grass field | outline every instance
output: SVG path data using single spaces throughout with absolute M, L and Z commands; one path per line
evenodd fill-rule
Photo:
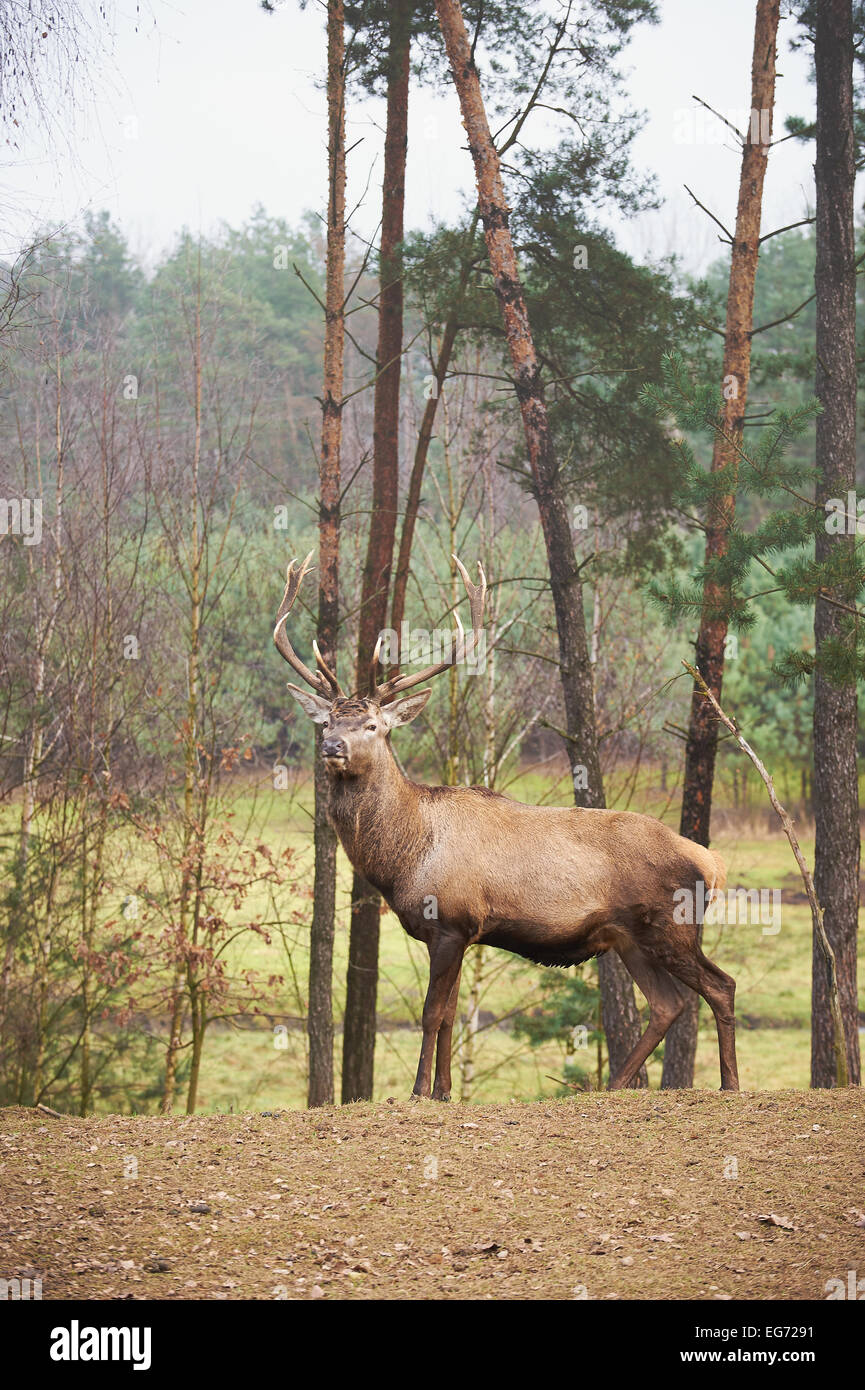
M 287 792 L 275 792 L 268 781 L 255 792 L 242 790 L 233 800 L 234 824 L 277 850 L 289 845 L 293 852 L 292 885 L 281 890 L 276 902 L 283 925 L 268 944 L 254 933 L 242 933 L 227 955 L 232 972 L 253 971 L 262 979 L 282 974 L 283 984 L 268 988 L 264 1012 L 210 1027 L 204 1053 L 198 1100 L 198 1111 L 217 1112 L 303 1107 L 306 1087 L 305 1012 L 312 857 L 310 787 L 303 780 Z M 730 886 L 781 892 L 780 917 L 775 921 L 705 926 L 704 950 L 737 980 L 738 1047 L 742 1087 L 758 1091 L 808 1086 L 811 932 L 810 913 L 787 841 L 757 798 L 749 815 L 718 812 L 714 845 L 726 856 Z M 481 1003 L 481 1029 L 475 1036 L 472 1100 L 477 1104 L 560 1096 L 568 1039 L 532 1050 L 506 1020 L 517 1010 L 531 1010 L 540 1001 L 545 970 L 502 952 L 486 950 Z M 404 935 L 395 917 L 387 911 L 382 923 L 375 1099 L 405 1098 L 411 1090 L 419 1045 L 419 1023 L 426 978 L 427 952 Z M 97 1111 L 145 1112 L 157 1108 L 165 1019 L 154 1017 L 98 1099 Z M 105 904 L 106 914 L 117 916 L 119 905 L 138 882 L 154 880 L 155 868 L 142 841 L 129 839 Z M 336 1020 L 342 1016 L 347 958 L 350 868 L 340 851 L 339 904 L 334 977 Z M 716 1033 L 706 1006 L 702 1008 L 695 1085 L 712 1089 L 719 1085 Z M 508 788 L 520 800 L 568 803 L 568 786 L 531 772 Z M 638 786 L 631 807 L 659 814 L 675 825 L 678 805 L 655 785 L 650 771 Z M 460 1097 L 461 1053 L 472 953 L 468 954 L 461 995 L 462 1022 L 456 1033 L 455 1099 Z M 269 913 L 266 902 L 253 892 L 236 920 Z M 661 1054 L 649 1060 L 650 1085 L 660 1083 Z M 803 849 L 813 857 L 813 836 L 803 829 Z M 590 1071 L 596 1062 L 591 1048 L 580 1064 Z M 336 1067 L 338 1078 L 340 1037 L 338 1030 Z
M 727 860 L 730 886 L 781 892 L 780 918 L 774 921 L 706 926 L 704 950 L 737 980 L 738 1045 L 741 1083 L 750 1090 L 807 1087 L 810 1063 L 811 920 L 798 872 L 786 839 L 762 808 L 746 817 L 719 814 L 715 845 Z M 277 1050 L 269 1032 L 213 1034 L 203 1072 L 201 1098 L 204 1108 L 297 1106 L 303 1103 L 302 1033 L 289 1037 L 287 1051 Z M 383 917 L 379 1006 L 380 1029 L 376 1055 L 376 1099 L 407 1096 L 413 1082 L 419 1044 L 419 1022 L 425 984 L 426 952 L 405 935 L 390 912 Z M 566 1040 L 533 1050 L 506 1028 L 487 1026 L 476 1038 L 474 1101 L 484 1102 L 532 1099 L 562 1094 L 554 1079 L 563 1075 Z M 481 1009 L 498 1019 L 538 1002 L 544 970 L 500 952 L 486 952 L 491 981 L 481 1000 Z M 296 847 L 301 863 L 312 860 L 307 814 L 302 796 L 281 824 L 278 810 L 266 814 L 269 834 L 275 830 Z M 695 1081 L 698 1087 L 717 1087 L 719 1083 L 716 1034 L 709 1010 L 702 1008 Z M 342 858 L 342 909 L 337 935 L 335 981 L 337 1005 L 341 1013 L 347 957 L 347 907 L 350 882 L 348 863 Z M 528 776 L 510 790 L 521 800 L 567 800 L 567 792 L 550 798 L 549 784 Z M 299 931 L 293 948 L 294 970 L 304 980 L 307 967 L 306 933 Z M 639 808 L 662 814 L 665 799 L 643 790 Z M 265 969 L 266 948 L 253 941 L 247 961 Z M 650 1086 L 660 1083 L 661 1053 L 649 1061 Z M 813 858 L 813 833 L 802 832 L 806 857 Z M 464 1012 L 470 954 L 464 974 L 461 1001 Z M 671 807 L 665 818 L 674 824 L 677 812 Z

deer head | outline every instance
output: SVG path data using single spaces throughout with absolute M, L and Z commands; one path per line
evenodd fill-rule
M 286 634 L 285 624 L 310 563 L 311 552 L 299 568 L 295 559 L 288 566 L 286 587 L 274 630 L 274 642 L 281 655 L 304 680 L 313 694 L 289 682 L 288 689 L 313 721 L 322 726 L 321 755 L 330 773 L 340 777 L 366 776 L 391 758 L 388 741 L 392 729 L 411 721 L 423 710 L 432 691 L 427 689 L 403 698 L 403 693 L 427 681 L 465 659 L 478 642 L 482 629 L 487 580 L 478 561 L 479 584 L 473 584 L 460 560 L 454 556 L 470 600 L 471 633 L 468 638 L 456 612 L 457 635 L 448 658 L 409 675 L 396 673 L 380 684 L 378 680 L 382 638 L 377 641 L 371 662 L 368 692 L 345 696 L 333 672 L 324 660 L 314 640 L 313 647 L 317 668 L 313 673 L 297 656 Z

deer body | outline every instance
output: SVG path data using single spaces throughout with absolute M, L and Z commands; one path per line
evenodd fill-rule
M 650 1005 L 649 1025 L 610 1085 L 616 1089 L 630 1084 L 685 1004 L 684 984 L 700 993 L 711 1006 L 718 1028 L 722 1089 L 738 1089 L 734 1032 L 734 981 L 701 953 L 694 913 L 676 911 L 682 889 L 692 905 L 725 883 L 725 866 L 719 855 L 682 837 L 654 818 L 628 812 L 529 806 L 481 787 L 427 787 L 408 780 L 396 765 L 389 743 L 391 730 L 419 715 L 431 691 L 396 700 L 395 695 L 446 668 L 452 661 L 372 687 L 370 697 L 345 697 L 317 651 L 319 677 L 302 667 L 282 629 L 300 580 L 292 566 L 275 634 L 279 649 L 317 693 L 288 686 L 309 715 L 322 727 L 321 753 L 331 781 L 330 817 L 353 867 L 380 891 L 408 933 L 426 944 L 430 957 L 430 981 L 423 1012 L 423 1043 L 413 1095 L 449 1100 L 452 1032 L 464 952 L 473 943 L 503 948 L 541 964 L 569 966 L 612 949 L 619 954 Z M 479 627 L 485 581 L 476 589 L 462 571 L 472 599 L 473 632 Z
M 721 859 L 646 815 L 602 810 L 530 806 L 481 787 L 424 787 L 405 778 L 389 756 L 390 776 L 376 769 L 375 779 L 333 777 L 330 819 L 353 866 L 377 889 L 413 936 L 426 941 L 441 927 L 459 929 L 467 944 L 499 945 L 539 963 L 571 966 L 615 945 L 671 904 L 676 889 L 695 886 L 701 876 L 709 888 L 722 886 L 724 871 Z

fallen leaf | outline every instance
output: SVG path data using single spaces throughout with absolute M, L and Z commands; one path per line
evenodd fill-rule
M 766 1214 L 756 1214 L 755 1219 L 764 1224 L 768 1224 L 775 1227 L 786 1230 L 793 1231 L 797 1229 L 791 1220 L 785 1217 L 780 1217 L 773 1213 Z

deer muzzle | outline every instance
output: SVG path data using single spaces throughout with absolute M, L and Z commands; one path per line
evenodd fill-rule
M 347 746 L 344 740 L 332 738 L 322 740 L 321 752 L 324 759 L 330 761 L 340 761 L 344 762 L 347 758 L 348 752 Z

